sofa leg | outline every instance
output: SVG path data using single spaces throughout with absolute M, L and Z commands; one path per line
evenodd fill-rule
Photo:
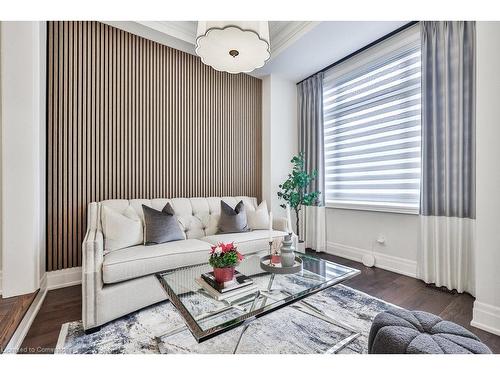
M 101 327 L 102 326 L 96 326 L 98 327 L 93 327 L 83 331 L 87 335 L 95 333 L 100 331 Z

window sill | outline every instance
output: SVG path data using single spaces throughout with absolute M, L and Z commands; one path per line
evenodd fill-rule
M 413 207 L 397 206 L 386 206 L 370 204 L 356 204 L 350 203 L 330 202 L 325 203 L 325 208 L 336 209 L 354 210 L 361 211 L 368 211 L 388 213 L 404 214 L 413 215 L 419 215 L 419 210 Z

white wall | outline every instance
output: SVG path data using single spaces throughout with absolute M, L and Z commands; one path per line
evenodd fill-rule
M 416 275 L 416 262 L 419 224 L 417 215 L 400 214 L 351 210 L 331 209 L 326 209 L 328 251 L 345 257 L 359 261 L 363 255 L 374 250 L 377 261 L 377 266 L 412 276 Z M 276 194 L 279 189 L 278 185 L 286 178 L 290 170 L 290 158 L 298 152 L 297 111 L 296 83 L 274 74 L 263 78 L 263 144 L 263 168 L 262 185 L 263 199 L 272 202 L 269 206 L 276 216 L 284 215 L 284 211 L 279 205 Z M 381 234 L 385 237 L 385 245 L 380 245 L 376 241 Z
M 498 165 L 500 158 L 500 150 L 498 146 L 500 138 L 500 76 L 498 72 L 500 65 L 500 22 L 477 22 L 477 75 L 476 160 L 477 168 L 476 172 L 477 194 L 476 224 L 477 229 L 476 270 L 476 300 L 474 305 L 472 325 L 500 335 L 500 169 Z
M 3 296 L 8 297 L 32 292 L 39 288 L 41 278 L 45 270 L 45 242 L 44 237 L 45 197 L 45 65 L 46 39 L 44 22 L 1 22 L 1 86 L 2 115 L 1 119 L 2 141 L 1 149 L 2 179 L 2 234 Z
M 267 76 L 262 79 L 262 199 L 270 202 L 271 192 L 271 76 Z
M 416 273 L 416 266 L 419 232 L 419 219 L 418 215 L 401 214 L 369 211 L 326 208 L 327 252 L 354 260 L 360 261 L 363 255 L 374 253 L 376 260 L 375 266 L 415 277 Z M 382 237 L 386 242 L 382 245 L 376 241 Z
M 290 160 L 298 151 L 297 112 L 296 84 L 277 75 L 272 74 L 263 78 L 263 135 L 262 140 L 263 162 L 262 193 L 263 199 L 268 202 L 268 208 L 273 211 L 275 216 L 284 216 L 284 210 L 279 206 L 281 202 L 277 199 L 278 186 L 286 179 L 291 167 Z

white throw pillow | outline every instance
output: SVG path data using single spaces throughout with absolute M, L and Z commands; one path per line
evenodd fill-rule
M 143 243 L 143 227 L 141 219 L 134 209 L 130 206 L 121 214 L 106 206 L 102 207 L 102 223 L 104 239 L 104 247 L 107 252 L 141 244 Z
M 248 227 L 253 230 L 264 229 L 269 229 L 269 214 L 266 201 L 262 201 L 256 209 L 255 211 L 247 210 L 247 217 Z

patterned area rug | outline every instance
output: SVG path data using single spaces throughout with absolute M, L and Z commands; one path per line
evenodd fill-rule
M 189 331 L 185 330 L 172 336 L 155 339 L 162 334 L 183 325 L 183 320 L 169 302 L 164 302 L 128 315 L 106 325 L 98 332 L 88 335 L 84 334 L 81 321 L 67 323 L 62 326 L 57 346 L 56 353 L 95 354 L 121 353 L 125 354 L 142 353 L 159 353 L 163 354 L 194 353 L 221 354 L 232 353 L 239 339 L 243 325 L 202 343 L 198 344 Z M 323 353 L 350 335 L 350 331 L 323 321 L 288 306 L 253 321 L 244 334 L 238 347 L 238 353 L 263 354 L 304 354 Z M 338 285 L 307 298 L 307 302 L 321 309 L 334 318 L 352 327 L 362 334 L 339 352 L 361 354 L 367 352 L 368 336 L 372 321 L 377 314 L 394 306 L 386 302 L 346 286 Z

